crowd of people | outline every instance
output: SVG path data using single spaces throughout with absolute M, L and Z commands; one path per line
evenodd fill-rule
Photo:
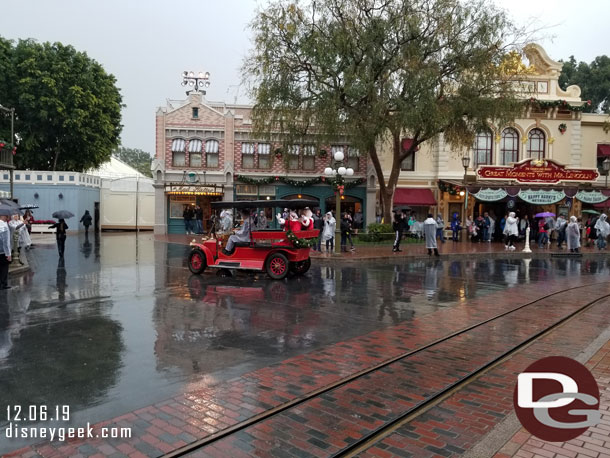
M 355 251 L 352 235 L 357 232 L 359 224 L 358 214 L 354 218 L 350 212 L 344 212 L 339 223 L 331 210 L 323 216 L 319 207 L 313 211 L 307 207 L 301 210 L 290 210 L 285 207 L 282 213 L 277 213 L 276 220 L 281 230 L 294 232 L 314 229 L 319 231 L 318 236 L 312 247 L 314 251 L 330 253 L 334 251 L 337 225 L 340 231 L 340 246 L 342 252 L 347 252 L 349 242 L 349 250 Z M 233 234 L 229 236 L 223 254 L 231 256 L 237 243 L 250 241 L 250 233 L 254 230 L 263 230 L 268 228 L 270 223 L 264 211 L 257 213 L 243 208 L 240 212 L 242 220 L 242 225 Z M 233 223 L 233 213 L 229 210 L 222 210 L 219 216 L 218 225 L 214 219 L 209 233 L 215 233 L 217 225 L 220 233 L 228 233 L 232 231 Z

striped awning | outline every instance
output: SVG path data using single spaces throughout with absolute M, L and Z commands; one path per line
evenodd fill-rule
M 172 142 L 172 146 L 171 150 L 174 152 L 184 152 L 186 143 L 184 139 L 174 139 Z
M 193 139 L 189 141 L 189 147 L 188 149 L 189 153 L 197 153 L 201 152 L 202 145 L 202 141 L 197 139 Z

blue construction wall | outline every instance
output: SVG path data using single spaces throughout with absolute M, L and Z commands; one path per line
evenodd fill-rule
M 75 217 L 67 221 L 70 231 L 79 230 L 85 229 L 80 223 L 78 223 L 85 210 L 89 210 L 92 217 L 94 217 L 94 206 L 95 202 L 100 202 L 100 189 L 95 187 L 90 187 L 79 185 L 62 184 L 52 185 L 21 183 L 14 183 L 14 197 L 21 204 L 35 204 L 40 207 L 34 210 L 34 216 L 36 220 L 52 220 L 52 213 L 58 210 L 67 210 L 75 214 Z M 11 187 L 6 182 L 0 185 L 0 190 L 9 191 Z M 62 198 L 58 197 L 61 193 Z M 34 196 L 38 193 L 38 197 Z

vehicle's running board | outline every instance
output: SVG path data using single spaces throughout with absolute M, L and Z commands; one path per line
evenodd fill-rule
M 213 268 L 238 268 L 242 265 L 240 264 L 242 263 L 238 262 L 222 261 L 217 264 L 208 266 L 208 267 Z

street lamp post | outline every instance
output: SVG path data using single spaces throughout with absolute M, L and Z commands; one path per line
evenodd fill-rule
M 210 85 L 209 79 L 210 77 L 210 72 L 199 72 L 196 76 L 193 71 L 185 71 L 182 73 L 183 79 L 181 86 L 190 86 L 193 88 L 185 93 L 188 95 L 191 91 L 196 91 L 200 92 L 204 95 L 206 95 L 204 88 L 208 88 Z
M 329 167 L 325 168 L 324 172 L 326 176 L 335 176 L 336 213 L 336 218 L 338 231 L 336 231 L 340 236 L 340 228 L 341 214 L 340 207 L 343 190 L 344 176 L 351 176 L 354 174 L 354 170 L 350 167 L 346 168 L 343 164 L 344 158 L 344 154 L 341 150 L 334 153 L 335 168 Z M 340 240 L 336 235 L 335 240 L 336 253 L 340 253 Z
M 14 117 L 15 109 L 10 107 L 10 109 L 0 105 L 0 110 L 10 113 L 11 117 L 11 135 L 10 144 L 14 146 L 15 139 L 14 134 Z M 10 198 L 13 199 L 13 185 L 14 187 L 13 173 L 14 167 L 9 169 L 10 177 Z
M 466 155 L 462 157 L 461 162 L 462 160 L 462 165 L 464 169 L 464 177 L 463 182 L 464 180 L 464 185 L 466 185 L 467 179 L 467 170 L 469 166 L 470 162 L 470 157 Z
M 610 158 L 607 157 L 602 163 L 603 171 L 604 169 L 605 179 L 605 188 L 608 188 L 608 176 L 610 172 Z

